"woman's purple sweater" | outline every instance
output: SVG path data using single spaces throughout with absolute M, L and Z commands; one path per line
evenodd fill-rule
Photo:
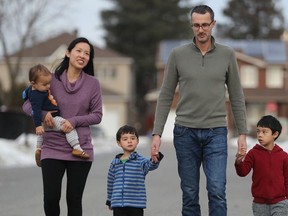
M 76 82 L 72 84 L 68 82 L 66 71 L 61 76 L 59 81 L 53 73 L 51 85 L 51 93 L 57 101 L 60 111 L 60 115 L 71 123 L 77 131 L 82 149 L 90 155 L 90 159 L 88 161 L 94 161 L 94 154 L 91 136 L 90 125 L 99 124 L 102 118 L 102 97 L 100 83 L 96 78 L 86 74 L 83 71 Z M 65 134 L 62 132 L 50 131 L 46 131 L 43 137 L 43 142 L 41 155 L 41 159 L 45 159 L 48 158 L 73 161 L 84 160 L 71 155 L 72 149 L 66 140 Z M 31 106 L 28 99 L 23 105 L 23 109 L 27 114 L 31 115 Z

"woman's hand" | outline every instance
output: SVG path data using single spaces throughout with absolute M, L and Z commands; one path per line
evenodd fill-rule
M 53 118 L 51 114 L 51 112 L 48 112 L 45 117 L 43 121 L 44 125 L 49 128 L 51 128 L 55 127 L 55 123 Z
M 65 119 L 61 121 L 61 128 L 64 133 L 68 133 L 72 131 L 74 128 L 70 122 L 67 120 Z

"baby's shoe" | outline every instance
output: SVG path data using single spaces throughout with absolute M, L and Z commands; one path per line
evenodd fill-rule
M 72 154 L 73 156 L 85 159 L 89 159 L 90 158 L 89 154 L 84 151 L 82 151 L 77 149 L 73 149 Z
M 39 167 L 41 167 L 41 149 L 37 148 L 35 152 L 35 157 L 36 165 Z

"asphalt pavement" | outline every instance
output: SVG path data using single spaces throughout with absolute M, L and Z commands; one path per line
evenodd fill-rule
M 43 203 L 41 169 L 36 167 L 14 168 L 0 168 L 0 216 L 44 216 Z M 177 171 L 177 165 L 174 148 L 172 144 L 162 143 L 161 151 L 165 156 L 158 169 L 147 174 L 146 182 L 148 203 L 147 201 L 147 208 L 144 212 L 145 216 L 181 216 L 181 197 L 180 182 Z M 110 163 L 116 152 L 97 154 L 90 173 L 88 179 L 83 198 L 83 216 L 112 216 L 112 212 L 105 206 L 106 198 L 106 179 L 107 173 Z M 251 208 L 252 200 L 250 191 L 251 183 L 251 175 L 243 178 L 237 176 L 233 165 L 236 151 L 235 147 L 229 147 L 229 154 L 227 172 L 227 190 L 228 216 L 253 216 Z M 202 171 L 201 180 L 200 200 L 202 215 L 208 216 L 208 206 L 207 193 L 205 187 L 205 177 Z M 65 186 L 66 179 L 64 179 L 62 196 L 60 204 L 61 206 L 61 216 L 67 215 L 65 200 Z M 149 157 L 149 146 L 143 146 L 137 150 L 144 155 Z

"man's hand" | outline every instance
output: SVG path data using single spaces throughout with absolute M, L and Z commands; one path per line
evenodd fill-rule
M 246 154 L 247 152 L 247 148 L 246 135 L 242 134 L 238 137 L 237 145 L 238 143 L 238 148 L 236 156 L 238 159 L 238 157 L 242 159 L 243 159 L 243 158 Z
M 161 139 L 160 135 L 156 134 L 154 134 L 152 138 L 151 149 L 151 158 L 154 162 L 158 162 L 158 156 L 161 143 Z

